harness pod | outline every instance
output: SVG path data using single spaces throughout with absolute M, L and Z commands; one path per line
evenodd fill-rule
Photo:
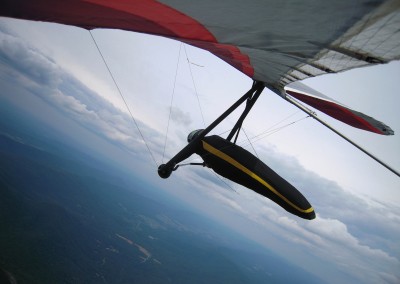
M 315 211 L 305 197 L 293 186 L 270 168 L 254 155 L 241 147 L 226 140 L 217 135 L 204 137 L 196 149 L 196 153 L 202 157 L 208 167 L 212 168 L 216 173 L 232 181 L 240 184 L 268 198 L 276 203 L 289 212 L 302 218 L 310 220 L 315 218 Z

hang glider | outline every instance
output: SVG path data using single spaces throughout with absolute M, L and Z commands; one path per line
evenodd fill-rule
M 400 0 L 368 0 L 350 1 L 346 0 L 326 1 L 312 0 L 307 2 L 299 0 L 276 1 L 270 0 L 213 0 L 191 1 L 165 0 L 112 0 L 3 0 L 0 9 L 0 16 L 30 20 L 51 22 L 76 26 L 86 29 L 105 28 L 126 30 L 171 38 L 201 48 L 210 52 L 253 79 L 254 83 L 251 89 L 210 125 L 197 137 L 165 164 L 160 166 L 158 172 L 161 177 L 166 178 L 177 168 L 179 163 L 194 152 L 193 147 L 234 110 L 246 101 L 246 108 L 229 135 L 227 141 L 238 135 L 243 121 L 263 89 L 266 87 L 309 114 L 399 176 L 400 174 L 318 118 L 313 111 L 299 103 L 299 100 L 351 126 L 382 135 L 394 135 L 393 130 L 383 123 L 360 112 L 339 103 L 298 82 L 305 79 L 325 74 L 340 72 L 369 65 L 381 64 L 400 59 Z M 306 215 L 311 219 L 314 215 Z

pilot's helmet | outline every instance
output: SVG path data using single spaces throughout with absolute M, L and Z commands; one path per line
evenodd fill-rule
M 197 129 L 199 130 L 195 130 L 191 132 L 190 132 L 187 138 L 188 143 L 189 143 L 199 135 L 204 129 Z

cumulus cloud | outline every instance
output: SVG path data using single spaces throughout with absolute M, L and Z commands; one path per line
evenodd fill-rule
M 182 111 L 182 110 L 176 107 L 170 107 L 171 116 L 171 120 L 176 123 L 185 126 L 190 126 L 191 123 L 192 125 L 192 119 L 190 115 L 190 113 Z
M 377 272 L 389 274 L 393 277 L 399 277 L 395 269 L 400 266 L 400 261 L 381 249 L 376 248 L 372 248 L 366 245 L 361 244 L 360 241 L 349 232 L 346 225 L 338 220 L 331 219 L 317 218 L 315 222 L 307 223 L 302 229 L 312 233 L 319 238 L 312 251 L 331 256 L 331 261 L 342 264 L 339 266 L 343 271 L 350 270 L 358 278 L 366 282 L 382 283 L 383 281 Z M 315 238 L 312 236 L 311 240 Z
M 289 181 L 304 194 L 313 206 L 320 217 L 340 220 L 347 224 L 350 232 L 360 238 L 367 237 L 362 232 L 370 234 L 395 241 L 400 234 L 400 225 L 398 217 L 400 213 L 398 206 L 370 201 L 366 198 L 362 198 L 342 189 L 336 182 L 325 179 L 303 168 L 299 162 L 293 157 L 288 157 L 272 148 L 261 147 L 258 150 L 260 156 L 268 165 Z M 394 253 L 398 258 L 400 255 L 399 247 Z
M 5 66 L 4 66 L 20 87 L 23 87 L 53 106 L 90 131 L 124 148 L 133 154 L 138 155 L 142 155 L 144 159 L 148 158 L 147 150 L 143 142 L 142 136 L 150 138 L 153 150 L 158 153 L 162 140 L 158 132 L 153 130 L 139 120 L 136 120 L 142 135 L 140 135 L 131 117 L 126 113 L 122 112 L 110 103 L 88 88 L 78 80 L 68 73 L 63 70 L 50 58 L 46 56 L 38 50 L 28 45 L 22 40 L 3 30 L 0 34 L 0 57 Z
M 29 46 L 18 38 L 3 32 L 0 36 L 1 55 L 2 59 L 5 63 L 12 64 L 15 69 L 34 82 L 43 84 L 45 86 L 54 87 L 59 84 L 61 79 L 60 74 L 60 70 L 52 59 L 44 55 L 37 50 Z
M 214 199 L 218 200 L 219 201 L 223 204 L 230 207 L 231 208 L 237 212 L 246 213 L 239 203 L 232 199 L 216 191 L 211 191 L 213 192 L 210 192 Z

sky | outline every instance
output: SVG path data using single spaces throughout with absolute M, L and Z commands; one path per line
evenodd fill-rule
M 189 132 L 209 124 L 251 87 L 252 80 L 208 52 L 174 41 L 153 36 L 114 30 L 94 30 L 91 35 L 87 30 L 54 24 L 31 22 L 0 18 L 0 50 L 2 99 L 10 101 L 26 111 L 57 127 L 56 115 L 69 120 L 60 131 L 67 133 L 75 129 L 72 124 L 78 125 L 84 130 L 71 138 L 96 148 L 128 171 L 134 171 L 154 185 L 178 197 L 209 216 L 229 226 L 309 271 L 333 283 L 340 279 L 345 283 L 357 281 L 364 283 L 398 283 L 400 279 L 400 205 L 400 178 L 383 167 L 342 139 L 271 92 L 265 90 L 243 125 L 247 135 L 251 138 L 274 128 L 298 121 L 253 143 L 247 150 L 254 151 L 264 162 L 294 185 L 306 196 L 317 212 L 317 218 L 312 221 L 303 220 L 289 214 L 270 201 L 244 188 L 226 181 L 222 181 L 209 170 L 201 167 L 182 167 L 166 180 L 159 179 L 156 167 L 170 158 L 186 144 L 186 137 Z M 400 172 L 400 130 L 399 98 L 396 84 L 400 74 L 400 62 L 394 62 L 389 64 L 365 68 L 309 79 L 303 82 L 328 96 L 388 124 L 396 133 L 390 137 L 378 135 L 352 128 L 318 113 L 321 117 Z M 229 130 L 239 115 L 238 110 L 211 133 L 220 134 Z M 93 40 L 93 36 L 122 94 L 122 99 Z M 248 144 L 245 136 L 241 135 L 239 145 Z

